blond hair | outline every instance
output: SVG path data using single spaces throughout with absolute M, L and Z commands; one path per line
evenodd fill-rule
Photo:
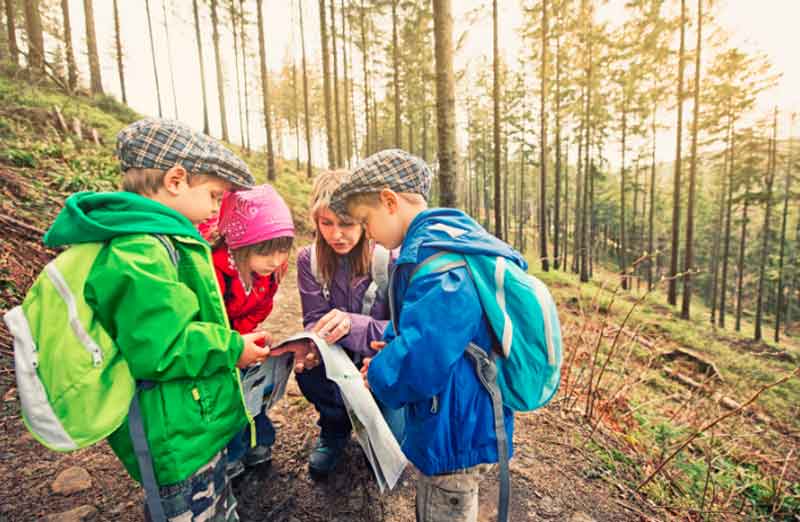
M 318 271 L 324 285 L 331 285 L 340 257 L 324 239 L 319 229 L 319 216 L 322 210 L 330 208 L 331 197 L 336 188 L 347 179 L 350 173 L 346 170 L 332 170 L 323 172 L 316 177 L 312 190 L 310 208 L 315 230 L 315 240 L 312 246 L 315 250 Z M 346 255 L 350 260 L 353 279 L 370 274 L 371 249 L 366 236 L 363 232 L 356 246 Z M 337 215 L 340 220 L 346 223 L 352 223 L 352 219 L 348 216 Z
M 131 168 L 123 172 L 122 187 L 123 191 L 130 192 L 146 196 L 150 196 L 156 194 L 163 185 L 167 170 L 148 168 Z M 208 181 L 213 176 L 205 174 L 193 174 L 187 171 L 187 183 L 191 186 Z

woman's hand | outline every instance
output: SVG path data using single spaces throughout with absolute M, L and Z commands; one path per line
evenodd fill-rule
M 271 351 L 269 356 L 279 356 L 289 352 L 294 353 L 294 371 L 297 373 L 312 369 L 320 364 L 321 358 L 318 350 L 316 346 L 311 340 L 304 339 L 287 343 Z
M 338 309 L 333 309 L 321 318 L 311 330 L 329 343 L 335 343 L 345 336 L 350 333 L 350 329 L 352 324 L 349 314 Z

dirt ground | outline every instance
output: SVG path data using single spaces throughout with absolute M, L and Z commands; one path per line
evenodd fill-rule
M 0 328 L 0 485 L 0 522 L 43 520 L 97 520 L 142 521 L 142 491 L 126 473 L 105 443 L 73 453 L 59 454 L 45 449 L 26 431 L 20 416 L 13 374 L 13 359 L 7 331 Z M 337 470 L 326 482 L 312 482 L 307 470 L 307 459 L 317 433 L 315 410 L 300 394 L 293 379 L 286 396 L 270 413 L 279 431 L 270 468 L 247 473 L 234 485 L 241 517 L 245 521 L 304 522 L 384 521 L 397 522 L 414 521 L 414 469 L 407 469 L 395 490 L 381 495 L 357 443 L 353 440 Z M 573 442 L 579 432 L 587 433 L 575 418 L 555 405 L 539 412 L 517 415 L 512 465 L 512 520 L 518 522 L 546 520 L 601 521 L 666 520 L 626 490 Z M 299 330 L 300 308 L 294 273 L 290 273 L 281 289 L 267 327 L 279 338 Z M 87 470 L 92 487 L 69 495 L 54 493 L 51 485 L 58 474 L 74 465 Z M 488 522 L 496 518 L 497 476 L 489 474 L 481 484 L 480 522 Z M 25 290 L 35 272 L 27 264 L 15 273 L 15 294 Z M 8 238 L 18 246 L 25 242 L 32 257 L 48 255 L 22 238 Z M 52 517 L 82 507 L 82 511 L 72 519 Z

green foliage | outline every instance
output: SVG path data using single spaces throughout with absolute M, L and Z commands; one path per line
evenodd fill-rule
M 22 167 L 35 168 L 37 165 L 37 160 L 35 155 L 30 151 L 14 148 L 10 148 L 2 153 L 3 160 L 17 167 Z

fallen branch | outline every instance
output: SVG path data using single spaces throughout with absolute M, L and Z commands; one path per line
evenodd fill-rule
M 35 235 L 35 238 L 32 237 L 31 239 L 41 240 L 45 233 L 45 231 L 27 224 L 23 222 L 11 217 L 4 214 L 0 213 L 0 221 L 10 226 L 15 227 L 25 232 L 25 233 Z
M 680 452 L 699 436 L 712 427 L 718 424 L 722 421 L 740 412 L 752 403 L 765 391 L 781 384 L 796 376 L 800 375 L 800 366 L 790 373 L 778 380 L 772 383 L 763 386 L 744 403 L 740 405 L 737 409 L 730 411 L 714 419 L 698 430 L 693 434 L 664 460 L 659 465 L 643 482 L 638 485 L 636 489 L 639 490 L 646 485 Z

